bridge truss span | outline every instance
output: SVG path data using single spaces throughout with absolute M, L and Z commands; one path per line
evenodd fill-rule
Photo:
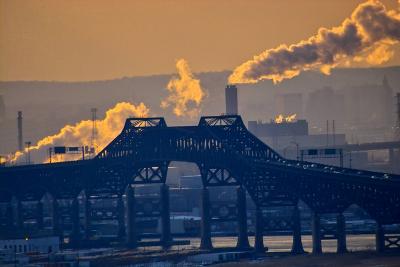
M 257 206 L 262 207 L 285 205 L 295 205 L 301 199 L 316 213 L 341 213 L 352 204 L 360 206 L 381 224 L 400 223 L 400 176 L 396 175 L 342 168 L 301 161 L 287 160 L 257 138 L 247 130 L 240 116 L 210 116 L 201 118 L 198 126 L 185 126 L 169 127 L 163 118 L 132 118 L 127 120 L 120 134 L 93 159 L 84 161 L 0 168 L 0 190 L 4 202 L 14 196 L 19 199 L 40 199 L 45 192 L 57 198 L 65 198 L 69 196 L 76 196 L 83 190 L 89 194 L 108 192 L 122 195 L 129 184 L 165 183 L 170 161 L 192 162 L 198 165 L 205 186 L 240 185 L 245 188 Z

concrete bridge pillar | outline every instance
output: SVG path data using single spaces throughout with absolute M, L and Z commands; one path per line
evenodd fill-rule
M 160 189 L 161 205 L 162 205 L 161 210 L 162 233 L 161 242 L 164 249 L 171 247 L 172 240 L 170 226 L 170 215 L 169 194 L 169 186 L 165 184 L 162 184 Z
M 376 231 L 375 235 L 376 239 L 376 251 L 379 252 L 383 252 L 385 249 L 385 236 L 384 229 L 382 224 L 378 222 L 376 222 Z
M 134 188 L 131 187 L 131 185 L 128 185 L 125 191 L 126 199 L 126 215 L 127 220 L 126 237 L 126 242 L 128 247 L 131 248 L 137 248 L 137 242 L 136 221 L 136 216 L 135 201 L 135 197 Z
M 313 212 L 312 217 L 312 253 L 315 254 L 321 254 L 322 252 L 321 232 L 320 217 L 319 213 Z
M 246 197 L 246 193 L 245 189 L 241 186 L 240 185 L 237 189 L 237 211 L 238 211 L 237 215 L 238 233 L 237 248 L 243 250 L 247 250 L 251 247 L 250 246 L 248 238 L 247 217 Z
M 51 205 L 52 205 L 51 209 L 52 221 L 52 226 L 53 234 L 55 235 L 62 236 L 62 234 L 60 230 L 60 222 L 59 211 L 59 207 L 58 202 L 56 198 L 52 197 Z
M 88 240 L 90 239 L 91 235 L 91 208 L 90 195 L 85 192 L 84 199 L 84 208 L 85 214 L 84 223 L 84 227 L 85 239 Z
M 118 195 L 117 198 L 117 208 L 116 206 L 117 211 L 118 229 L 118 236 L 120 239 L 124 238 L 126 233 L 125 224 L 125 212 L 124 208 L 123 197 L 122 195 Z
M 77 198 L 75 198 L 72 200 L 71 209 L 71 214 L 72 228 L 72 232 L 70 238 L 71 242 L 75 248 L 79 247 L 81 238 L 80 225 L 79 205 L 79 202 Z
M 6 230 L 13 230 L 15 229 L 14 224 L 14 216 L 13 211 L 12 202 L 8 202 L 7 204 L 6 213 L 6 218 L 7 222 L 6 225 Z
M 263 237 L 264 228 L 262 211 L 261 207 L 257 206 L 256 209 L 256 213 L 255 232 L 255 242 L 254 247 L 257 253 L 265 253 L 266 249 L 264 246 Z
M 209 190 L 205 187 L 203 187 L 201 194 L 201 241 L 200 248 L 202 249 L 206 249 L 208 250 L 213 248 L 212 244 L 211 235 L 211 224 L 210 211 L 211 207 L 210 203 Z
M 301 254 L 305 253 L 303 247 L 302 243 L 301 230 L 301 222 L 300 211 L 298 207 L 298 205 L 297 204 L 294 208 L 292 216 L 292 222 L 293 236 L 293 240 L 291 253 L 294 254 Z
M 339 213 L 336 218 L 337 224 L 337 234 L 336 232 L 337 238 L 337 253 L 345 253 L 349 251 L 347 251 L 346 232 L 346 225 L 345 218 L 343 214 L 344 213 Z
M 37 229 L 39 230 L 43 229 L 43 203 L 40 198 L 37 203 L 36 210 L 36 215 Z
M 19 231 L 23 230 L 23 224 L 24 220 L 23 215 L 23 208 L 22 203 L 19 199 L 15 198 L 13 198 L 12 202 L 13 210 L 13 214 L 15 222 L 15 228 Z

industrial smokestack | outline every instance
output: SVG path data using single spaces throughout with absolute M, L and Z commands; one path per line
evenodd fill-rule
M 18 149 L 19 151 L 23 151 L 23 138 L 22 121 L 22 111 L 18 111 L 18 116 L 17 120 L 18 128 Z
M 228 84 L 225 89 L 226 110 L 226 114 L 229 115 L 237 115 L 238 113 L 238 104 L 237 87 L 234 85 L 230 85 Z

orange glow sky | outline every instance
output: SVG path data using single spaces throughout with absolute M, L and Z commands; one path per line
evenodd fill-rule
M 262 0 L 256 1 L 237 0 L 169 1 L 165 0 L 153 1 L 88 1 L 66 0 L 62 1 L 44 0 L 38 1 L 0 0 L 0 80 L 64 80 L 68 81 L 109 79 L 127 76 L 146 75 L 175 72 L 175 60 L 182 57 L 189 61 L 194 72 L 206 71 L 230 70 L 267 48 L 272 48 L 283 43 L 292 44 L 315 34 L 319 27 L 330 27 L 339 25 L 361 1 L 355 0 L 304 0 Z M 385 65 L 400 65 L 400 48 L 396 47 L 396 56 Z M 390 9 L 396 8 L 398 1 L 392 0 L 381 1 Z

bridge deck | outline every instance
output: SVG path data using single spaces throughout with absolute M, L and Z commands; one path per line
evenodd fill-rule
M 128 184 L 143 183 L 165 183 L 169 162 L 174 161 L 194 162 L 198 165 L 204 186 L 235 185 L 243 185 L 258 206 L 278 205 L 282 203 L 295 203 L 300 199 L 309 205 L 311 209 L 320 213 L 341 212 L 353 203 L 363 208 L 375 219 L 385 222 L 400 222 L 400 176 L 398 175 L 337 167 L 314 163 L 285 159 L 249 132 L 239 116 L 212 116 L 201 118 L 198 126 L 188 126 L 168 127 L 163 118 L 133 118 L 127 120 L 121 133 L 92 160 L 0 168 L 0 184 L 1 200 L 6 201 L 15 196 L 20 199 L 37 199 L 47 192 L 58 198 L 75 196 L 83 189 L 89 193 L 104 191 L 122 194 Z

